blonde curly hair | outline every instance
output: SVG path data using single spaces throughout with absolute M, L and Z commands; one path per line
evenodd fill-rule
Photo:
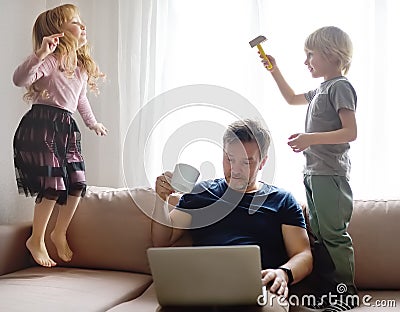
M 37 51 L 41 46 L 43 38 L 58 33 L 64 33 L 64 36 L 59 38 L 59 43 L 54 53 L 60 65 L 60 70 L 64 71 L 66 75 L 72 77 L 77 66 L 86 71 L 88 77 L 87 80 L 89 90 L 97 94 L 99 93 L 97 82 L 99 78 L 105 78 L 105 74 L 101 72 L 98 66 L 91 56 L 88 44 L 84 45 L 78 49 L 78 43 L 75 37 L 67 31 L 63 31 L 63 25 L 75 16 L 79 15 L 78 7 L 72 4 L 65 4 L 41 13 L 37 18 L 34 24 L 32 34 L 33 50 Z M 39 92 L 41 96 L 48 97 L 48 90 L 39 90 L 34 83 L 26 89 L 29 89 L 24 95 L 24 100 L 29 101 Z

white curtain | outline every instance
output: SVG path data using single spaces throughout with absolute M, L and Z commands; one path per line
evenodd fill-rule
M 90 155 L 92 159 L 97 157 L 99 162 L 89 163 L 93 180 L 102 185 L 153 186 L 156 176 L 165 170 L 172 170 L 174 163 L 180 161 L 193 164 L 201 170 L 201 179 L 222 176 L 221 156 L 221 137 L 226 125 L 239 117 L 257 117 L 268 126 L 273 138 L 269 161 L 261 178 L 293 192 L 298 199 L 305 200 L 302 180 L 303 156 L 292 152 L 286 143 L 289 135 L 303 130 L 306 107 L 291 107 L 285 103 L 269 73 L 261 66 L 257 51 L 249 46 L 248 41 L 261 34 L 269 38 L 263 45 L 265 50 L 276 58 L 283 73 L 296 92 L 304 92 L 316 87 L 322 81 L 311 78 L 304 64 L 303 44 L 307 35 L 321 26 L 336 25 L 350 34 L 354 45 L 354 58 L 348 77 L 355 87 L 358 94 L 357 120 L 359 133 L 358 138 L 351 146 L 352 169 L 351 180 L 355 198 L 399 198 L 397 179 L 400 175 L 400 170 L 397 164 L 399 124 L 396 119 L 400 109 L 396 102 L 395 94 L 399 61 L 398 31 L 400 24 L 400 3 L 395 0 L 337 0 L 334 5 L 328 0 L 277 0 L 158 0 L 134 1 L 122 0 L 115 2 L 103 0 L 92 6 L 98 10 L 102 7 L 107 16 L 118 2 L 118 14 L 105 25 L 96 20 L 94 24 L 103 38 L 105 26 L 110 28 L 107 39 L 97 37 L 95 51 L 102 45 L 101 64 L 106 65 L 108 71 L 116 74 L 105 92 L 115 94 L 115 98 L 101 95 L 98 100 L 104 116 L 111 121 L 113 141 L 103 145 L 103 153 Z M 116 36 L 119 40 L 115 49 L 110 49 Z M 111 151 L 112 156 L 107 156 L 107 151 Z
M 155 182 L 149 181 L 144 170 L 137 170 L 143 162 L 143 153 L 145 149 L 147 137 L 143 135 L 147 126 L 152 124 L 153 110 L 143 115 L 143 107 L 155 96 L 156 70 L 155 66 L 157 42 L 157 4 L 155 0 L 121 0 L 117 1 L 105 0 L 82 1 L 73 1 L 80 9 L 83 21 L 87 24 L 88 38 L 93 50 L 93 55 L 100 67 L 107 75 L 106 83 L 101 84 L 101 93 L 97 96 L 89 95 L 92 107 L 98 120 L 104 123 L 109 130 L 109 134 L 105 137 L 98 137 L 86 129 L 82 133 L 83 139 L 82 146 L 86 162 L 88 185 L 94 185 L 116 187 L 122 187 L 149 186 Z M 85 128 L 78 116 L 82 128 Z
M 256 50 L 249 47 L 249 41 L 259 35 L 265 35 L 268 39 L 263 45 L 265 50 L 276 58 L 281 70 L 296 92 L 304 92 L 316 87 L 322 81 L 311 78 L 304 64 L 305 56 L 303 46 L 306 36 L 317 28 L 328 25 L 334 25 L 343 29 L 351 36 L 354 46 L 354 58 L 348 77 L 358 93 L 358 138 L 351 146 L 352 169 L 351 180 L 355 198 L 399 198 L 397 183 L 400 172 L 397 160 L 400 149 L 397 142 L 399 123 L 396 119 L 400 110 L 395 92 L 399 67 L 397 59 L 399 54 L 398 33 L 400 26 L 400 6 L 397 0 L 339 0 L 335 2 L 320 0 L 243 1 L 239 0 L 158 0 L 157 5 L 157 37 L 154 61 L 157 65 L 155 75 L 155 94 L 168 93 L 158 97 L 159 110 L 166 110 L 152 122 L 152 134 L 146 133 L 150 153 L 145 154 L 145 158 L 153 157 L 146 164 L 148 182 L 152 181 L 161 170 L 172 169 L 173 160 L 188 162 L 200 168 L 203 179 L 222 175 L 221 160 L 220 133 L 226 125 L 237 117 L 253 116 L 256 111 L 271 131 L 274 143 L 270 153 L 270 162 L 262 178 L 291 191 L 301 200 L 305 200 L 302 180 L 303 156 L 292 152 L 286 143 L 289 135 L 304 130 L 305 107 L 291 107 L 285 103 L 269 73 L 262 67 Z M 234 105 L 218 102 L 225 88 L 239 95 L 232 98 Z M 181 97 L 185 96 L 185 89 L 193 93 L 207 91 L 214 95 L 207 99 L 199 95 L 193 95 L 182 101 Z M 242 96 L 251 103 L 245 110 L 237 96 Z M 189 90 L 187 85 L 202 85 Z M 176 101 L 171 105 L 169 94 Z M 203 85 L 216 86 L 207 90 Z M 209 136 L 209 128 L 216 134 Z
M 291 107 L 285 103 L 270 75 L 261 65 L 257 52 L 248 42 L 258 35 L 265 35 L 268 39 L 263 45 L 266 52 L 274 56 L 287 80 L 297 92 L 305 92 L 322 82 L 311 78 L 304 65 L 303 43 L 308 34 L 321 26 L 336 25 L 348 32 L 354 43 L 354 60 L 348 76 L 358 92 L 357 116 L 359 133 L 357 140 L 351 144 L 352 168 L 351 181 L 355 198 L 399 198 L 398 183 L 400 171 L 397 159 L 400 151 L 398 143 L 400 108 L 397 95 L 398 74 L 400 70 L 399 54 L 400 2 L 396 0 L 338 0 L 334 2 L 325 0 L 132 0 L 10 1 L 2 0 L 0 9 L 2 35 L 7 46 L 2 53 L 1 64 L 2 72 L 0 85 L 7 114 L 2 116 L 1 135 L 8 152 L 1 154 L 2 172 L 0 214 L 0 224 L 31 219 L 33 201 L 17 196 L 12 159 L 12 137 L 19 120 L 28 107 L 20 100 L 24 91 L 12 85 L 11 76 L 16 66 L 32 51 L 30 38 L 33 22 L 40 12 L 63 3 L 72 2 L 80 7 L 82 17 L 88 28 L 88 37 L 93 49 L 93 55 L 108 78 L 98 97 L 90 96 L 92 107 L 98 119 L 110 129 L 109 136 L 101 138 L 85 128 L 78 116 L 83 136 L 83 149 L 86 159 L 88 183 L 92 185 L 121 187 L 126 186 L 153 186 L 155 177 L 164 170 L 172 170 L 175 162 L 179 161 L 191 163 L 200 169 L 202 179 L 222 176 L 221 159 L 221 137 L 226 125 L 239 117 L 259 117 L 270 129 L 273 139 L 269 163 L 261 178 L 293 192 L 300 201 L 304 199 L 302 176 L 303 156 L 292 152 L 286 145 L 287 137 L 292 133 L 303 130 L 305 107 Z

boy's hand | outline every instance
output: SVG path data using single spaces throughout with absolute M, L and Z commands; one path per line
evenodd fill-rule
M 267 55 L 268 58 L 272 65 L 272 68 L 270 69 L 268 69 L 269 65 L 268 61 L 265 59 L 263 57 L 259 51 L 258 50 L 259 56 L 260 57 L 264 67 L 268 70 L 268 71 L 273 72 L 277 65 L 276 64 L 276 60 L 271 55 Z
M 295 133 L 297 134 L 292 134 L 288 139 L 288 144 L 292 149 L 293 151 L 298 153 L 303 151 L 307 148 L 312 145 L 311 138 L 310 134 L 304 133 Z
M 36 52 L 36 56 L 40 59 L 42 60 L 50 54 L 54 52 L 57 47 L 59 43 L 59 38 L 64 36 L 64 33 L 57 33 L 59 34 L 54 34 L 50 36 L 44 37 L 43 37 L 42 41 L 41 46 Z
M 94 131 L 95 131 L 97 135 L 99 135 L 103 136 L 107 135 L 108 131 L 108 129 L 101 123 L 97 123 L 89 128 Z

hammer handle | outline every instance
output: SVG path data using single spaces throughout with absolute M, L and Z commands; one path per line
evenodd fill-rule
M 267 68 L 268 69 L 270 70 L 273 67 L 272 64 L 269 59 L 266 55 L 261 45 L 262 44 L 257 44 L 257 47 L 261 55 L 267 62 L 268 63 Z

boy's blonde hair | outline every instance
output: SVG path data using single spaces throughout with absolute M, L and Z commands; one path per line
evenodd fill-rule
M 343 31 L 339 28 L 334 26 L 321 27 L 323 28 L 318 29 L 308 36 L 305 42 L 305 52 L 313 51 L 317 51 L 323 54 L 327 58 L 337 60 L 339 64 L 338 65 L 342 73 L 345 75 L 348 73 L 352 60 L 353 48 L 351 40 L 348 34 Z
M 59 38 L 59 43 L 54 53 L 60 64 L 60 70 L 65 71 L 66 75 L 72 76 L 77 66 L 84 70 L 88 76 L 88 89 L 96 93 L 99 92 L 97 84 L 98 79 L 105 76 L 90 55 L 90 49 L 87 43 L 77 50 L 77 41 L 70 33 L 63 31 L 62 26 L 71 20 L 74 16 L 79 15 L 79 10 L 74 4 L 65 4 L 41 13 L 37 18 L 33 27 L 32 36 L 33 48 L 36 52 L 41 46 L 43 38 L 54 34 L 64 32 L 64 36 Z M 28 92 L 24 95 L 24 99 L 29 101 L 35 93 L 41 93 L 43 97 L 47 94 L 47 90 L 38 90 L 33 83 L 28 89 Z

